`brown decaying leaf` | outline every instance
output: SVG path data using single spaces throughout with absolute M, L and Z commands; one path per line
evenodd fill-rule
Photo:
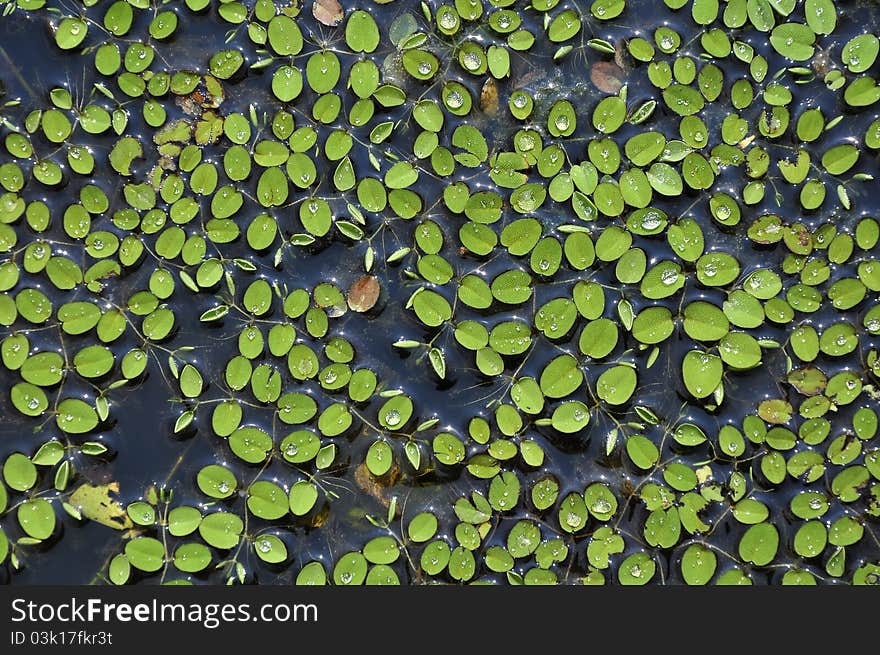
M 486 114 L 490 116 L 495 116 L 499 108 L 499 94 L 494 78 L 488 77 L 482 87 L 479 102 L 480 109 Z
M 391 500 L 386 491 L 387 488 L 393 486 L 398 480 L 400 476 L 400 468 L 395 461 L 392 467 L 385 475 L 378 477 L 372 474 L 367 467 L 365 463 L 360 464 L 355 470 L 354 478 L 357 485 L 360 489 L 373 497 L 386 507 L 390 505 Z
M 593 84 L 602 92 L 611 94 L 615 94 L 622 88 L 625 78 L 625 74 L 622 68 L 613 62 L 605 61 L 600 61 L 593 64 L 590 71 L 590 77 Z
M 342 21 L 344 17 L 344 11 L 338 0 L 314 0 L 312 7 L 312 13 L 316 20 L 325 26 L 334 27 L 338 26 Z
M 349 307 L 354 311 L 359 312 L 365 312 L 370 310 L 376 303 L 380 294 L 380 287 L 378 279 L 374 276 L 370 275 L 364 275 L 354 282 L 349 290 L 347 299 Z

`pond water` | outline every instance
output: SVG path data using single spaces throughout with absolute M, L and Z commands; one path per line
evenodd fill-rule
M 0 23 L 0 185 L 0 420 L 2 579 L 8 584 L 313 583 L 681 584 L 876 583 L 880 574 L 880 454 L 877 424 L 880 266 L 875 188 L 880 140 L 876 78 L 880 8 L 875 2 L 648 0 L 342 3 L 339 26 L 317 22 L 310 4 L 167 2 L 68 3 L 7 1 Z M 382 289 L 375 307 L 354 312 L 345 295 L 367 273 Z

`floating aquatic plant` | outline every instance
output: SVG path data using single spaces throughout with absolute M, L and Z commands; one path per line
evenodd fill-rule
M 5 0 L 0 35 L 24 22 L 41 28 L 47 66 L 59 61 L 77 74 L 34 90 L 25 64 L 6 51 L 0 158 L 0 350 L 7 423 L 18 435 L 1 454 L 0 562 L 21 575 L 65 548 L 64 524 L 93 522 L 115 547 L 96 575 L 116 585 L 152 577 L 164 583 L 285 581 L 336 585 L 428 583 L 625 584 L 878 583 L 880 470 L 876 384 L 880 374 L 880 227 L 871 191 L 880 141 L 877 9 L 833 0 L 700 0 L 560 2 L 556 0 L 356 3 L 185 0 L 155 7 L 140 0 L 70 5 L 49 0 Z M 171 441 L 177 452 L 170 471 L 143 460 L 136 485 L 114 479 L 128 448 L 126 406 L 154 379 L 162 383 L 152 438 Z

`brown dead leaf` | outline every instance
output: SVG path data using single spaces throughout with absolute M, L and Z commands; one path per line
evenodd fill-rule
M 368 312 L 376 303 L 380 294 L 380 287 L 378 279 L 374 276 L 370 275 L 364 275 L 353 283 L 348 292 L 348 296 L 347 301 L 349 306 L 353 311 L 360 312 Z
M 391 469 L 384 475 L 380 477 L 373 475 L 368 469 L 365 463 L 361 463 L 355 470 L 354 478 L 356 483 L 360 489 L 376 499 L 386 507 L 390 505 L 391 500 L 386 493 L 386 488 L 393 486 L 398 480 L 400 476 L 400 468 L 395 462 Z
M 593 84 L 602 92 L 612 94 L 616 94 L 623 86 L 626 77 L 622 68 L 613 62 L 604 61 L 600 61 L 595 63 L 591 66 L 590 77 Z
M 329 516 L 330 510 L 330 505 L 324 505 L 311 519 L 311 527 L 320 527 L 325 524 Z
M 338 26 L 342 21 L 344 17 L 344 11 L 338 0 L 314 0 L 312 7 L 312 12 L 317 21 L 326 26 L 333 27 Z
M 197 99 L 193 97 L 193 94 L 175 97 L 176 104 L 178 105 L 185 114 L 195 117 L 200 117 L 202 113 L 202 109 L 201 105 Z
M 495 116 L 499 108 L 499 94 L 494 78 L 488 77 L 482 87 L 479 102 L 480 109 L 486 114 L 490 116 Z

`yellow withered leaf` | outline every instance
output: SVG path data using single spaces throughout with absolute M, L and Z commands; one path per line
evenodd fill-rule
M 89 483 L 82 484 L 73 492 L 68 501 L 70 505 L 78 509 L 81 515 L 86 518 L 116 530 L 123 530 L 131 528 L 133 524 L 122 505 L 110 496 L 111 492 L 115 494 L 119 493 L 119 485 L 116 481 L 103 485 L 96 486 Z

